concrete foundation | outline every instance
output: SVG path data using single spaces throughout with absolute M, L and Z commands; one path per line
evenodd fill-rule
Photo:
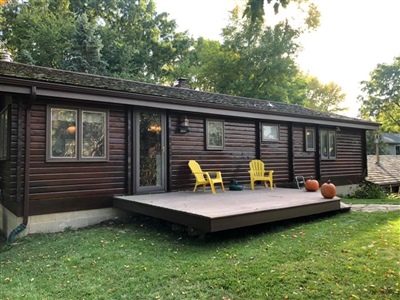
M 30 216 L 28 222 L 28 227 L 19 235 L 26 235 L 36 233 L 60 232 L 68 228 L 74 229 L 81 228 L 97 224 L 107 220 L 118 219 L 126 219 L 130 213 L 116 208 L 106 208 L 102 209 L 58 213 L 42 215 Z M 0 204 L 0 230 L 3 235 L 8 236 L 12 230 L 22 223 L 22 217 L 17 217 L 7 209 Z

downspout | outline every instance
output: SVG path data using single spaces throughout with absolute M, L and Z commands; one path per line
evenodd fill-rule
M 31 125 L 30 127 L 31 121 L 31 110 L 33 102 L 36 100 L 36 87 L 32 85 L 30 97 L 27 104 L 25 118 L 25 155 L 24 178 L 24 187 L 23 210 L 23 222 L 10 232 L 7 241 L 9 243 L 13 243 L 17 235 L 21 232 L 25 230 L 28 224 L 29 216 L 29 199 L 30 167 L 30 149 L 31 151 L 30 144 L 31 136 L 30 131 Z

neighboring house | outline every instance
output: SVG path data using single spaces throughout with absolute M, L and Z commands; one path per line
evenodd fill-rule
M 379 155 L 378 157 L 375 155 L 368 155 L 368 177 L 365 179 L 383 187 L 388 191 L 397 192 L 399 191 L 400 181 L 400 155 Z
M 252 159 L 258 158 L 264 161 L 267 169 L 275 169 L 274 180 L 277 186 L 292 186 L 296 176 L 313 177 L 322 182 L 331 179 L 337 186 L 360 183 L 367 175 L 366 130 L 378 130 L 379 124 L 313 110 L 296 105 L 197 91 L 182 87 L 169 87 L 7 62 L 0 62 L 0 169 L 2 200 L 0 207 L 0 227 L 7 234 L 20 223 L 37 225 L 30 232 L 48 228 L 49 218 L 62 230 L 62 218 L 82 220 L 88 224 L 112 216 L 113 196 L 191 190 L 195 181 L 188 167 L 188 161 L 195 158 L 205 170 L 221 170 L 226 185 L 234 178 L 244 185 L 249 185 L 248 164 Z M 179 86 L 185 86 L 182 79 Z
M 400 155 L 400 134 L 386 133 L 381 134 L 381 135 L 383 143 L 387 145 L 388 146 L 389 154 L 392 155 Z

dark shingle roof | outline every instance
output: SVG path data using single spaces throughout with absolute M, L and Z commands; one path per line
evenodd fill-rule
M 372 126 L 377 126 L 379 124 L 349 117 L 310 109 L 298 105 L 294 105 L 277 102 L 213 93 L 203 92 L 190 89 L 178 88 L 158 85 L 89 74 L 72 72 L 67 71 L 16 63 L 0 62 L 0 76 L 51 83 L 55 83 L 64 85 L 85 87 L 146 95 L 150 95 L 167 99 L 176 99 L 184 101 L 188 105 L 192 105 L 201 104 L 210 106 L 225 106 L 227 110 L 237 108 L 249 111 L 267 112 L 271 114 L 280 115 L 289 115 L 312 119 L 320 119 L 336 121 L 341 120 L 347 122 Z
M 383 142 L 389 144 L 400 144 L 400 134 L 387 133 L 383 133 L 382 136 Z
M 368 155 L 368 175 L 367 180 L 380 185 L 387 186 L 391 185 L 396 186 L 400 185 L 400 156 L 390 155 L 379 155 L 379 163 L 377 163 L 377 157 L 374 155 Z

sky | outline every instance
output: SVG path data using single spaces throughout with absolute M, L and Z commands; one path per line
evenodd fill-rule
M 347 96 L 342 106 L 350 109 L 342 114 L 357 118 L 360 105 L 356 97 L 361 94 L 361 81 L 369 79 L 370 72 L 374 70 L 378 64 L 385 63 L 391 64 L 395 56 L 400 56 L 400 40 L 399 36 L 400 24 L 400 0 L 313 0 L 321 13 L 321 25 L 317 30 L 302 36 L 300 40 L 303 48 L 297 59 L 300 69 L 305 72 L 317 77 L 323 83 L 336 82 Z M 157 12 L 166 12 L 177 22 L 179 31 L 188 30 L 193 37 L 203 37 L 216 40 L 220 39 L 221 29 L 227 24 L 230 11 L 238 0 L 155 0 L 157 7 Z

